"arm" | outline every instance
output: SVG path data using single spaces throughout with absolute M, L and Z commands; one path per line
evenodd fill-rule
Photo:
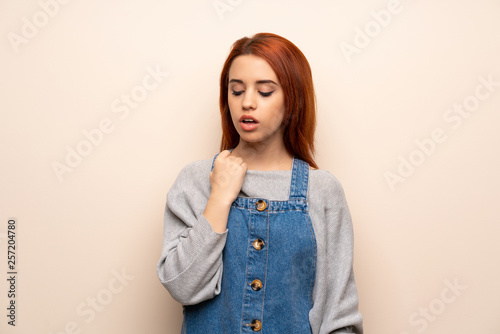
M 167 200 L 164 218 L 164 231 L 161 257 L 157 265 L 157 273 L 161 282 L 175 300 L 184 305 L 191 305 L 212 298 L 219 293 L 222 275 L 222 251 L 225 245 L 227 229 L 219 233 L 213 229 L 206 216 L 202 213 L 205 207 L 209 208 L 207 196 L 209 192 L 208 173 L 205 169 L 196 168 L 196 164 L 190 164 L 181 171 L 167 195 Z M 217 202 L 211 201 L 211 211 L 217 211 Z M 223 220 L 224 216 L 219 215 L 214 218 Z M 204 181 L 203 176 L 207 177 Z
M 310 314 L 311 325 L 314 333 L 322 334 L 343 333 L 363 333 L 362 316 L 358 309 L 358 298 L 353 269 L 353 228 L 350 214 L 343 189 L 340 183 L 332 174 L 328 173 L 328 181 L 323 183 L 327 186 L 323 189 L 323 209 L 319 211 L 318 224 L 319 230 L 316 234 L 318 245 L 318 263 L 316 281 L 314 289 L 314 304 Z

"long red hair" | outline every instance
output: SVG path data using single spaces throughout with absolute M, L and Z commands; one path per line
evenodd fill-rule
M 270 33 L 258 33 L 251 37 L 243 37 L 235 42 L 224 64 L 220 79 L 220 97 L 219 101 L 222 127 L 222 137 L 220 151 L 235 148 L 239 142 L 239 136 L 232 121 L 228 104 L 228 82 L 229 70 L 233 61 L 237 56 L 251 54 L 265 59 L 274 71 L 284 91 L 285 112 L 283 122 L 285 126 L 284 137 L 284 143 L 287 150 L 290 154 L 307 162 L 311 167 L 318 168 L 313 157 L 315 152 L 314 145 L 314 135 L 316 124 L 316 102 L 310 66 L 305 56 L 292 42 L 278 35 Z

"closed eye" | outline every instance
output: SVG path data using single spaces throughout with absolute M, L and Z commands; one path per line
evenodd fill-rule
M 275 91 L 271 91 L 269 92 L 259 92 L 260 95 L 264 97 L 269 97 L 267 96 L 273 95 L 271 94 Z M 236 96 L 242 95 L 241 94 L 245 91 L 234 91 L 233 89 L 232 94 Z
M 259 92 L 261 96 L 266 97 L 270 96 L 274 91 L 269 91 L 271 92 Z

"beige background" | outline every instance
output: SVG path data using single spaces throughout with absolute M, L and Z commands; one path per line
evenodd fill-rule
M 317 161 L 320 167 L 335 174 L 343 184 L 351 211 L 355 232 L 355 271 L 366 334 L 500 333 L 500 271 L 497 258 L 500 251 L 498 210 L 500 182 L 499 118 L 500 100 L 500 2 L 496 0 L 388 1 L 261 1 L 255 0 L 133 1 L 1 1 L 0 84 L 1 109 L 0 128 L 0 240 L 2 277 L 6 277 L 7 218 L 18 218 L 17 327 L 7 326 L 7 279 L 0 279 L 1 333 L 86 333 L 157 334 L 180 333 L 181 308 L 160 284 L 155 269 L 161 250 L 165 195 L 182 167 L 194 160 L 212 158 L 218 151 L 221 133 L 218 106 L 218 78 L 224 61 L 234 40 L 263 31 L 277 33 L 293 41 L 304 53 L 312 66 L 318 102 Z M 65 161 L 69 151 L 79 149 L 86 154 L 70 168 Z M 138 102 L 128 113 L 120 99 L 131 92 Z M 142 84 L 150 69 L 169 74 L 146 82 L 147 91 Z M 94 143 L 90 147 L 83 132 L 94 133 Z M 53 164 L 67 165 L 63 173 L 55 173 Z M 452 110 L 464 105 L 465 118 Z M 368 29 L 370 36 L 363 39 L 359 32 Z M 226 9 L 218 13 L 213 3 Z M 107 132 L 100 138 L 95 129 Z M 488 88 L 480 80 L 493 82 Z M 386 181 L 389 172 L 395 183 Z M 342 48 L 352 50 L 349 57 Z M 416 141 L 427 145 L 420 149 Z

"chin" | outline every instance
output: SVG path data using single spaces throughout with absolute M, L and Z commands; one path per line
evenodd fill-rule
M 240 140 L 250 143 L 255 143 L 260 142 L 264 139 L 259 136 L 249 136 L 245 134 L 243 135 L 240 134 Z

